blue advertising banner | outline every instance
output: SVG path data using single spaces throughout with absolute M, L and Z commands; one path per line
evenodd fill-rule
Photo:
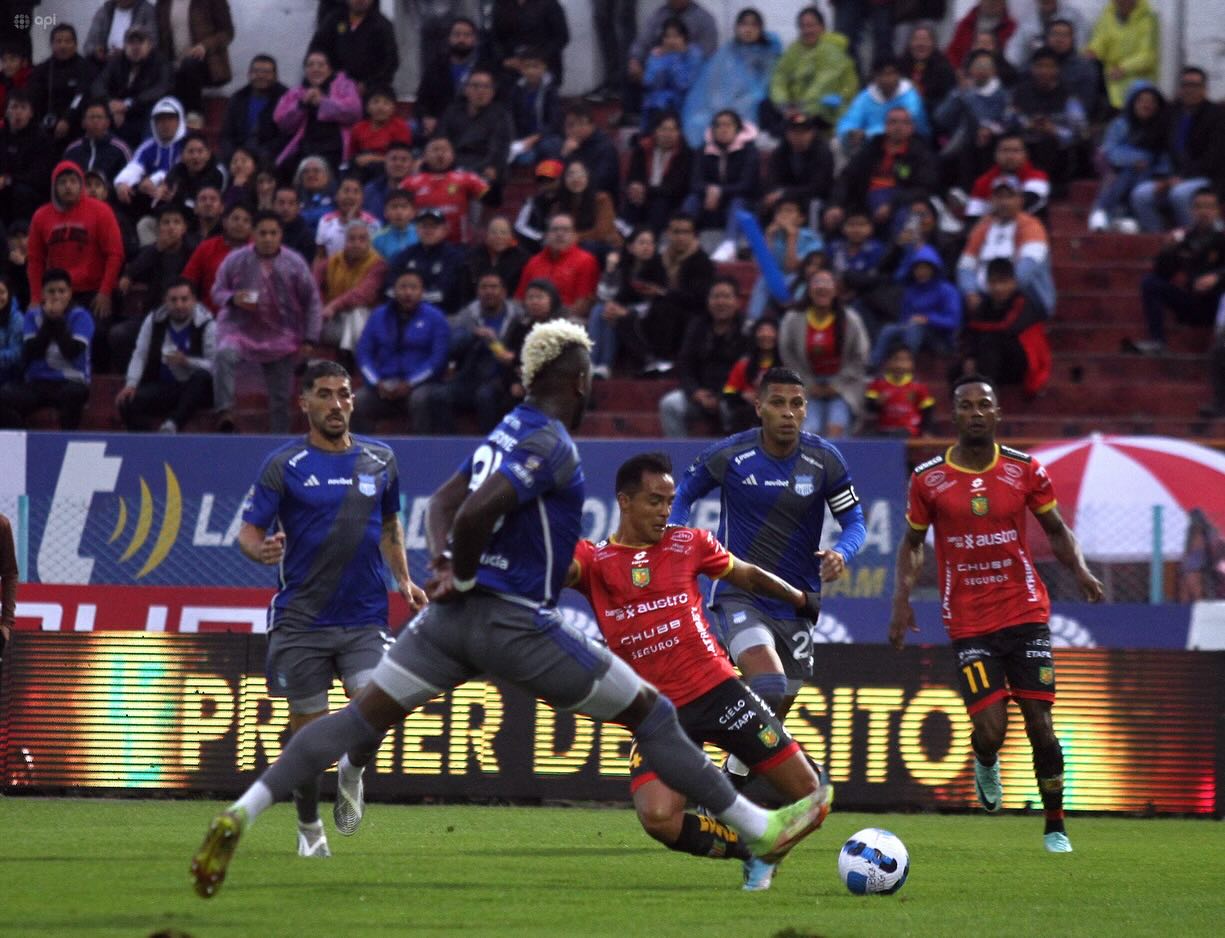
M 275 586 L 275 570 L 246 561 L 236 546 L 243 498 L 278 439 L 265 437 L 100 435 L 39 433 L 26 437 L 26 487 L 30 500 L 30 580 L 43 583 L 172 586 Z M 890 594 L 894 551 L 903 525 L 906 472 L 903 443 L 896 441 L 849 441 L 840 445 L 863 501 L 868 539 L 848 575 L 828 588 L 829 600 L 886 599 Z M 428 497 L 470 455 L 476 441 L 462 438 L 403 438 L 390 441 L 399 461 L 407 548 L 414 578 L 425 577 L 425 510 Z M 702 441 L 578 441 L 587 481 L 583 536 L 599 540 L 614 530 L 617 522 L 614 482 L 616 469 L 629 456 L 647 449 L 668 452 L 679 474 L 707 443 Z M 716 498 L 698 504 L 692 517 L 694 525 L 714 529 L 719 510 Z M 826 537 L 831 545 L 836 538 L 837 523 L 828 519 Z

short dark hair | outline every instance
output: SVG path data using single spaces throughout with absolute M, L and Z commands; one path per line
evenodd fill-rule
M 696 232 L 697 228 L 697 220 L 692 214 L 681 211 L 673 214 L 670 218 L 668 224 L 670 225 L 674 222 L 680 221 L 689 224 Z
M 62 282 L 68 285 L 69 289 L 72 290 L 72 283 L 71 276 L 67 270 L 57 267 L 53 267 L 45 270 L 41 279 L 41 286 L 44 288 L 54 282 Z
M 248 68 L 258 63 L 272 64 L 274 70 L 278 69 L 278 65 L 277 61 L 272 55 L 265 53 L 261 53 L 252 57 L 249 63 Z
M 1052 19 L 1047 22 L 1045 31 L 1048 35 L 1053 27 L 1060 26 L 1067 26 L 1075 35 L 1076 26 L 1071 20 L 1061 16 L 1059 16 Z
M 264 222 L 269 221 L 274 222 L 283 233 L 284 229 L 284 222 L 278 214 L 273 211 L 267 210 L 262 210 L 254 214 L 253 221 L 253 229 Z M 249 211 L 251 210 L 245 205 L 239 203 L 237 207 L 241 207 Z
M 1059 55 L 1051 47 L 1043 45 L 1032 53 L 1030 61 L 1031 65 L 1041 60 L 1054 61 L 1057 65 L 1059 62 Z
M 111 117 L 107 100 L 100 98 L 91 98 L 85 102 L 81 109 L 82 118 L 86 112 L 92 109 L 97 108 L 101 109 L 104 113 L 109 121 Z
M 399 140 L 395 140 L 390 143 L 386 149 L 385 153 L 389 153 L 394 150 L 403 150 L 412 153 L 412 146 L 409 144 Z
M 991 389 L 993 396 L 995 392 L 994 382 L 986 376 L 979 373 L 972 373 L 958 378 L 952 383 L 951 392 L 955 398 L 957 392 L 961 387 L 972 384 L 981 384 L 985 385 Z
M 176 288 L 185 287 L 189 289 L 194 298 L 197 294 L 196 284 L 188 278 L 180 276 L 170 280 L 165 286 L 163 292 L 163 297 L 171 290 Z
M 1191 74 L 1200 77 L 1207 85 L 1208 79 L 1206 71 L 1198 66 L 1190 65 L 1183 68 L 1179 73 L 1181 77 Z
M 308 362 L 302 374 L 301 383 L 302 393 L 309 391 L 317 380 L 328 377 L 339 377 L 351 383 L 351 376 L 347 369 L 337 362 L 325 359 L 316 359 Z
M 652 119 L 650 125 L 650 132 L 654 133 L 664 121 L 670 120 L 676 123 L 679 128 L 682 124 L 682 120 L 680 115 L 675 109 L 667 108 L 656 113 Z
M 568 104 L 564 110 L 564 117 L 574 117 L 583 119 L 589 122 L 594 122 L 593 110 L 589 104 L 581 100 Z
M 6 109 L 9 104 L 24 104 L 29 107 L 33 108 L 33 101 L 28 91 L 22 88 L 14 88 L 8 91 L 6 102 Z
M 181 139 L 182 145 L 180 149 L 185 148 L 188 143 L 197 141 L 202 143 L 211 153 L 212 149 L 211 143 L 203 132 L 198 130 L 188 130 Z
M 716 287 L 721 285 L 730 286 L 737 297 L 741 296 L 741 289 L 739 280 L 735 277 L 729 274 L 718 274 L 711 281 L 707 293 L 708 295 Z
M 245 212 L 249 215 L 253 216 L 253 226 L 257 221 L 250 205 L 243 201 L 233 203 L 229 206 L 224 208 L 221 216 L 223 220 L 228 219 L 237 209 Z M 270 213 L 260 212 L 261 216 Z
M 800 9 L 796 15 L 796 20 L 797 24 L 804 16 L 809 15 L 814 16 L 823 27 L 826 25 L 825 17 L 815 5 L 811 5 Z
M 412 191 L 396 187 L 387 194 L 384 200 L 384 207 L 394 201 L 405 201 L 414 204 L 414 197 Z
M 768 369 L 761 378 L 760 385 L 763 391 L 769 384 L 790 385 L 798 385 L 803 386 L 804 382 L 800 375 L 793 369 L 780 366 L 775 366 Z
M 690 37 L 690 30 L 681 18 L 674 16 L 669 16 L 663 23 L 660 29 L 660 35 L 670 29 L 676 31 L 687 41 Z
M 397 102 L 397 97 L 393 89 L 387 85 L 376 85 L 367 92 L 366 99 L 367 102 L 376 97 L 383 97 L 389 99 L 393 104 Z
M 50 38 L 53 40 L 58 33 L 65 32 L 70 33 L 75 42 L 78 38 L 77 31 L 73 25 L 69 23 L 59 23 L 50 30 Z
M 1219 197 L 1216 191 L 1208 184 L 1196 189 L 1192 194 L 1192 202 L 1202 196 L 1209 196 L 1219 201 Z
M 667 454 L 660 452 L 638 453 L 621 464 L 616 473 L 615 490 L 617 494 L 625 493 L 632 496 L 641 490 L 644 475 L 649 472 L 664 475 L 671 475 L 673 470 L 671 460 Z
M 996 257 L 987 262 L 985 274 L 987 280 L 1008 278 L 1015 279 L 1015 267 L 1012 260 L 1006 257 Z
M 875 57 L 872 66 L 872 73 L 877 74 L 886 69 L 901 70 L 900 62 L 897 56 L 890 50 L 884 50 Z
M 188 213 L 186 208 L 179 203 L 175 202 L 170 202 L 156 210 L 155 214 L 158 221 L 169 215 L 177 215 L 186 223 L 188 220 Z
M 424 286 L 424 275 L 422 271 L 416 268 L 405 268 L 395 272 L 391 280 L 392 287 L 402 277 L 408 275 L 415 276 Z

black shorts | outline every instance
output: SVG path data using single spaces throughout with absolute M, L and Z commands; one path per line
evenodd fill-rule
M 994 632 L 970 638 L 954 640 L 953 649 L 958 670 L 958 685 L 968 711 L 972 715 L 1008 696 L 1018 699 L 1032 699 L 1054 702 L 1056 688 L 1050 629 L 1046 623 L 1032 623 L 1013 626 Z
M 754 692 L 738 679 L 730 678 L 702 696 L 678 708 L 678 719 L 686 733 L 699 747 L 708 742 L 736 756 L 756 773 L 766 772 L 801 750 L 789 735 L 782 723 Z M 630 748 L 631 792 L 658 777 L 642 756 L 635 738 Z

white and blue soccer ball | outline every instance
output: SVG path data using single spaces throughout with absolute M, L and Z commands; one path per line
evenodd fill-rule
M 854 833 L 843 845 L 839 854 L 838 865 L 840 878 L 850 892 L 857 895 L 877 894 L 886 895 L 896 893 L 905 884 L 909 871 L 909 857 L 907 849 L 900 839 L 890 831 L 877 828 L 867 828 Z

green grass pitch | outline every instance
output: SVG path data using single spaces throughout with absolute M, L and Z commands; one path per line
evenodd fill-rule
M 294 855 L 296 831 L 291 806 L 276 806 L 246 834 L 218 897 L 201 901 L 191 890 L 186 870 L 216 803 L 0 798 L 0 936 L 142 936 L 172 928 L 193 936 L 523 935 L 606 936 L 962 936 L 1027 935 L 1040 936 L 1219 935 L 1225 932 L 1225 829 L 1211 821 L 1073 818 L 1068 825 L 1076 853 L 1057 857 L 1042 851 L 1040 817 L 835 814 L 787 860 L 769 893 L 740 892 L 740 864 L 671 854 L 647 839 L 629 809 L 371 806 L 362 829 L 352 839 L 330 834 L 331 860 L 301 860 Z M 837 848 L 848 835 L 867 825 L 888 827 L 904 839 L 912 856 L 911 879 L 894 897 L 853 897 L 842 888 L 836 873 Z

